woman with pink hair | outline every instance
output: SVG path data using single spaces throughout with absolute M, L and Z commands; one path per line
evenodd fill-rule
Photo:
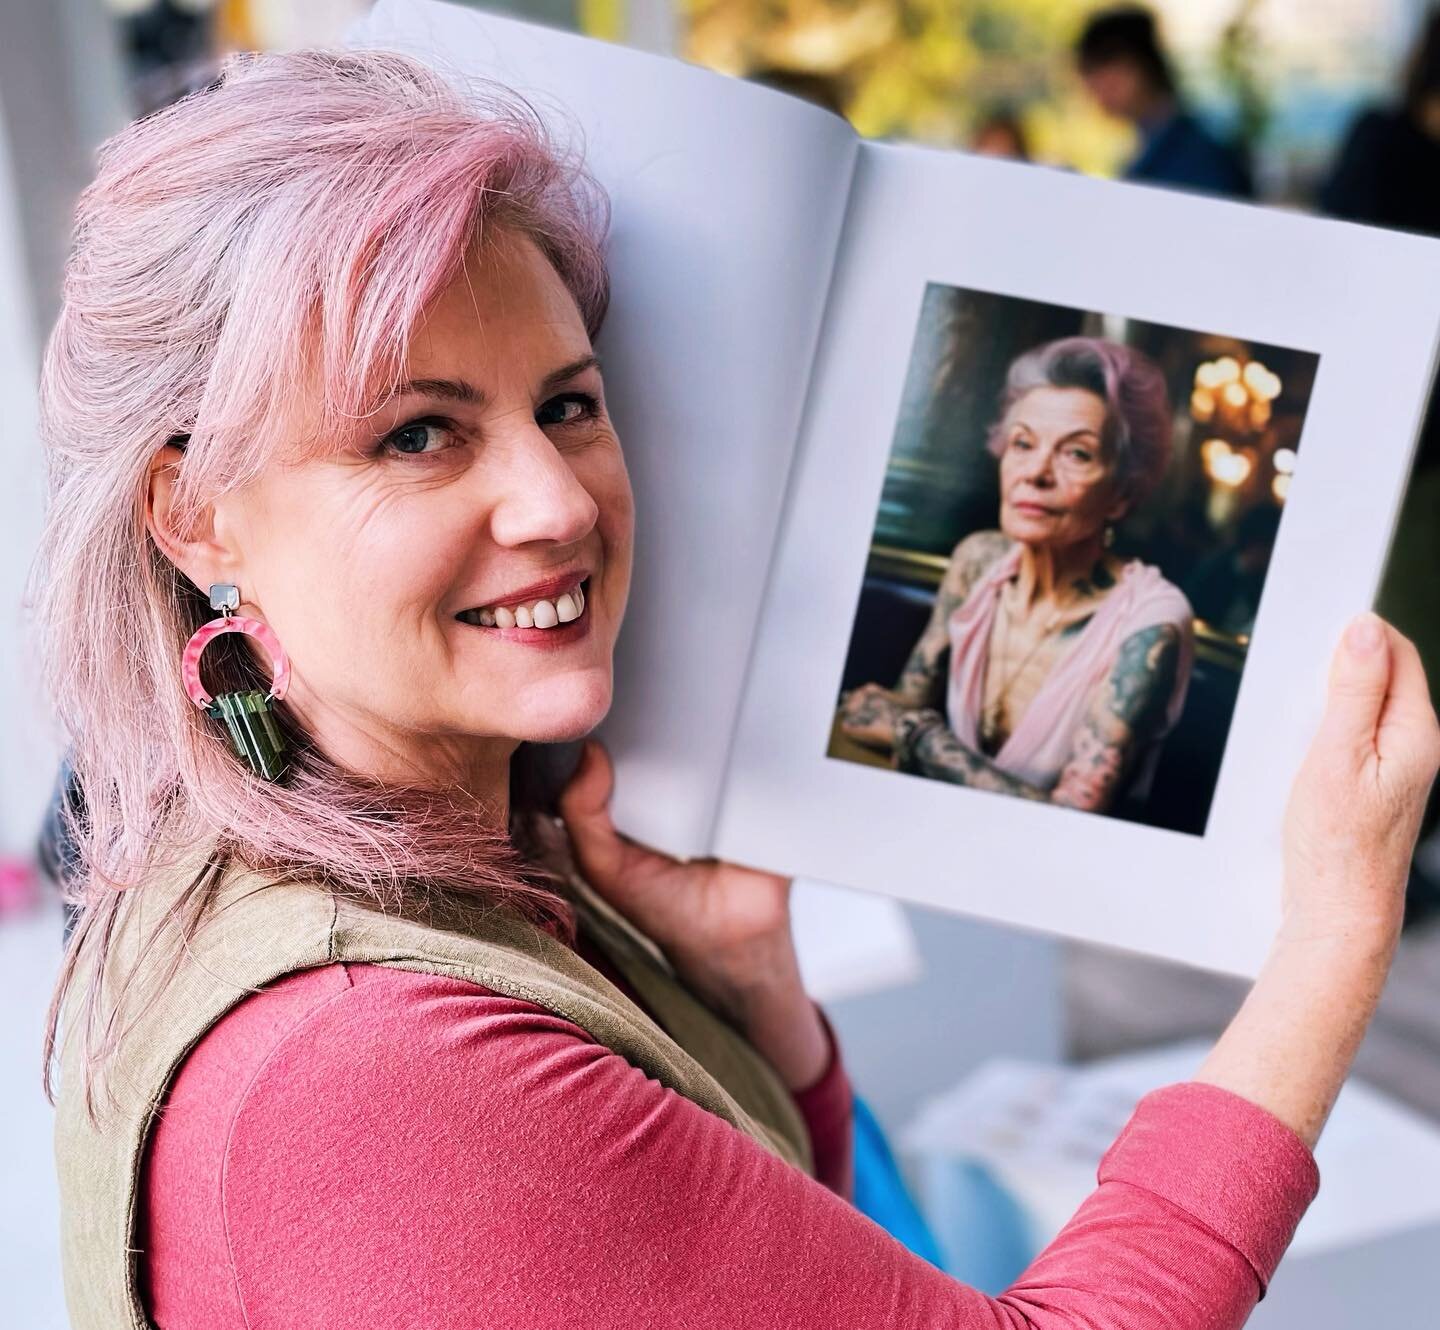
M 1171 411 L 1161 370 L 1138 350 L 1110 341 L 1077 335 L 1034 347 L 1012 363 L 987 447 L 999 459 L 1000 530 L 973 532 L 955 546 L 931 614 L 894 690 L 867 683 L 844 698 L 840 725 L 852 738 L 892 750 L 897 768 L 976 788 L 1093 811 L 1108 811 L 1123 791 L 1144 795 L 1163 739 L 1183 709 L 1193 655 L 1192 610 L 1182 592 L 1153 567 L 1109 552 L 1115 524 L 1153 491 L 1165 474 L 1171 451 Z
M 1412 647 L 1375 619 L 1362 619 L 1336 657 L 1337 687 L 1292 803 L 1285 931 L 1250 1000 L 1195 1080 L 1152 1093 L 1106 1157 L 1095 1194 L 1030 1270 L 998 1298 L 957 1283 L 898 1244 L 851 1206 L 850 1093 L 832 1030 L 799 982 L 784 877 L 714 860 L 678 861 L 627 839 L 609 821 L 610 764 L 593 742 L 552 810 L 526 772 L 545 744 L 582 738 L 605 715 L 631 567 L 632 497 L 592 343 L 606 307 L 602 200 L 523 104 L 501 94 L 469 99 L 405 55 L 307 51 L 231 58 L 218 82 L 132 125 L 106 144 L 79 209 L 63 302 L 41 375 L 52 506 L 36 587 L 49 671 L 84 797 L 68 809 L 81 860 L 69 891 L 80 910 L 52 1008 L 47 1063 L 59 1051 L 56 1140 L 67 1300 L 74 1330 L 368 1327 L 904 1327 L 1239 1327 L 1262 1292 L 1318 1182 L 1311 1150 L 1369 1018 L 1398 933 L 1405 863 L 1440 744 Z

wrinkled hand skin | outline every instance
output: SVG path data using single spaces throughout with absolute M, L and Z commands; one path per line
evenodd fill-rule
M 1375 646 L 1348 659 L 1339 653 L 1331 674 L 1331 697 L 1325 716 L 1294 782 L 1284 821 L 1284 917 L 1289 931 L 1318 937 L 1399 936 L 1408 866 L 1440 758 L 1440 734 L 1420 658 L 1413 644 L 1388 624 L 1372 618 Z

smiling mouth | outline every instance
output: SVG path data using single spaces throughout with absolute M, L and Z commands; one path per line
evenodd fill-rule
M 459 621 L 475 627 L 496 629 L 525 628 L 552 630 L 571 624 L 585 615 L 590 578 L 586 578 L 569 591 L 560 594 L 518 602 L 477 607 L 463 611 L 455 616 Z

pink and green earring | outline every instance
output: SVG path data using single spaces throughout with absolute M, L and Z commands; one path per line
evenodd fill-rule
M 220 611 L 220 617 L 207 622 L 190 637 L 182 657 L 182 676 L 188 697 L 209 716 L 224 723 L 236 753 L 245 760 L 256 774 L 271 782 L 279 779 L 286 769 L 284 758 L 285 744 L 270 703 L 284 698 L 290 679 L 290 663 L 276 633 L 261 620 L 233 614 L 240 602 L 238 587 L 231 584 L 215 584 L 210 587 L 210 608 Z M 238 631 L 254 638 L 269 652 L 273 667 L 273 681 L 267 694 L 257 689 L 227 692 L 212 698 L 200 679 L 199 662 L 204 649 L 215 637 Z

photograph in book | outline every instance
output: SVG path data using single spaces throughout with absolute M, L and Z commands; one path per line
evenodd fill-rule
M 839 688 L 827 756 L 922 778 L 1203 835 L 1286 497 L 1300 460 L 1302 429 L 1320 357 L 1311 352 L 933 282 L 925 290 Z

